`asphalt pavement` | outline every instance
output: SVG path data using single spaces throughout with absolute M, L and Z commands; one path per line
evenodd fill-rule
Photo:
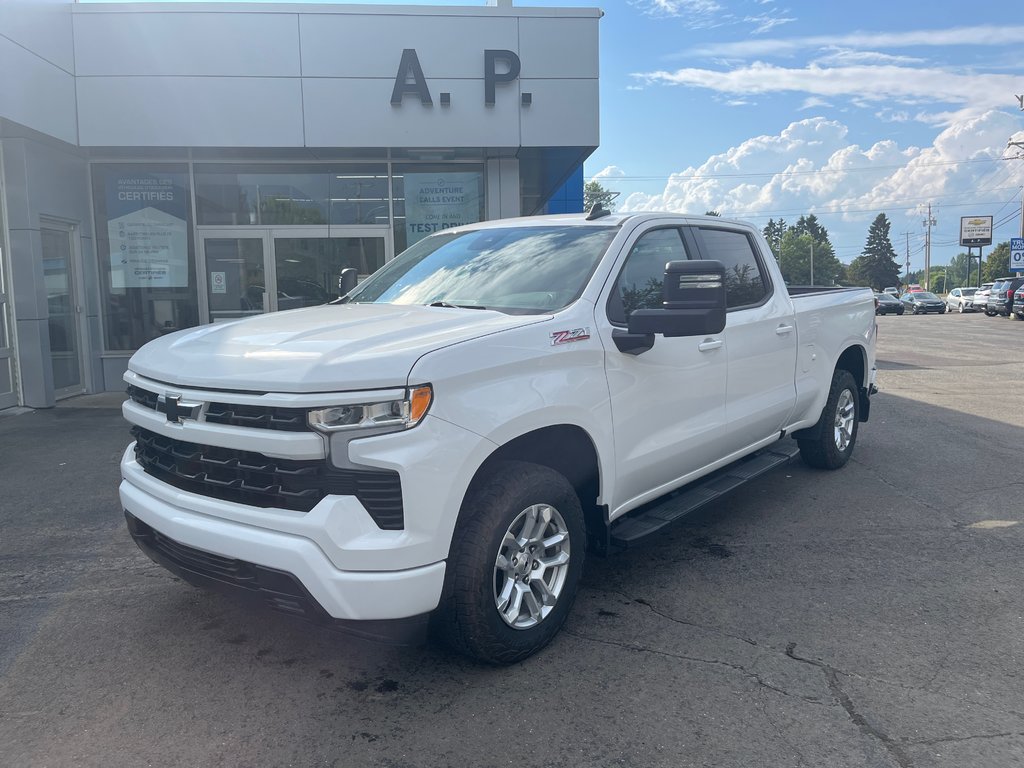
M 118 459 L 130 439 L 113 395 L 73 399 L 54 409 L 0 416 L 0 767 L 67 766 L 474 766 L 792 766 L 1003 767 L 1024 765 L 1024 596 L 1020 590 L 1024 511 L 1020 465 L 1024 434 L 1024 322 L 973 315 L 879 317 L 880 387 L 851 463 L 838 473 L 811 470 L 796 462 L 762 477 L 643 546 L 610 558 L 588 560 L 581 594 L 564 630 L 549 648 L 514 668 L 484 667 L 437 648 L 391 649 L 357 641 L 189 587 L 149 561 L 129 539 L 117 499 Z

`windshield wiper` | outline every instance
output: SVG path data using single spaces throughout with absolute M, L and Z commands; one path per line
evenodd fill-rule
M 433 307 L 456 308 L 476 309 L 485 310 L 487 307 L 480 305 L 461 305 L 442 300 L 438 300 L 427 305 Z

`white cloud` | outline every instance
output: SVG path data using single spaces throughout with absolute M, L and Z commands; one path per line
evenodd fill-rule
M 607 166 L 592 176 L 591 180 L 623 178 L 626 174 L 622 169 L 614 165 Z
M 815 58 L 813 63 L 821 66 L 844 65 L 887 64 L 904 65 L 924 63 L 923 59 L 908 56 L 887 54 L 875 51 L 861 51 L 843 48 L 837 48 L 821 56 Z
M 757 6 L 752 13 L 742 14 L 734 12 L 715 0 L 630 0 L 630 4 L 649 16 L 675 18 L 691 29 L 705 29 L 726 26 L 743 25 L 751 28 L 751 34 L 762 34 L 774 28 L 795 21 L 762 0 L 748 0 L 747 4 Z M 734 0 L 730 6 L 737 6 L 743 4 Z
M 707 44 L 689 49 L 683 55 L 692 55 L 730 57 L 753 57 L 773 55 L 787 55 L 803 50 L 829 48 L 845 48 L 877 50 L 891 48 L 947 46 L 952 45 L 973 46 L 1018 45 L 1024 34 L 1024 26 L 997 25 L 981 25 L 968 27 L 928 30 L 913 30 L 901 32 L 859 32 L 843 35 L 810 36 L 781 39 L 759 39 Z
M 1024 183 L 1024 161 L 1008 160 L 1007 139 L 1015 134 L 1024 140 L 1021 117 L 994 111 L 949 126 L 938 134 L 930 147 L 902 147 L 888 139 L 865 148 L 849 143 L 847 126 L 818 116 L 792 123 L 778 134 L 753 137 L 697 166 L 673 174 L 658 194 L 631 193 L 619 206 L 620 210 L 665 210 L 692 213 L 714 210 L 763 225 L 770 218 L 784 218 L 791 223 L 800 215 L 815 213 L 829 229 L 841 260 L 850 261 L 863 245 L 870 221 L 882 211 L 893 221 L 893 232 L 920 232 L 920 208 L 930 202 L 951 239 L 957 230 L 960 216 L 980 214 L 995 201 L 1020 200 L 1018 188 Z M 1015 232 L 997 232 L 997 238 L 1006 238 Z M 932 263 L 944 257 L 936 251 Z M 1011 204 L 1002 214 L 1014 211 Z
M 800 111 L 822 107 L 829 107 L 833 106 L 829 102 L 819 97 L 813 96 L 805 99 L 800 108 Z
M 639 83 L 697 87 L 744 98 L 756 93 L 799 92 L 822 98 L 846 97 L 861 106 L 884 102 L 895 102 L 906 105 L 941 104 L 959 105 L 960 110 L 940 116 L 923 113 L 917 119 L 941 125 L 1006 106 L 1009 95 L 1020 82 L 1019 76 L 1004 74 L 968 74 L 941 68 L 912 68 L 890 65 L 865 65 L 827 68 L 814 64 L 801 68 L 786 68 L 760 62 L 727 71 L 693 68 L 632 74 Z

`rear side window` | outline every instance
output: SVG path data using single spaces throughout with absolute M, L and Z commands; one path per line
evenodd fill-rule
M 607 308 L 609 320 L 614 323 L 625 324 L 630 313 L 638 309 L 661 308 L 663 303 L 663 288 L 665 265 L 670 261 L 687 260 L 688 256 L 679 230 L 675 228 L 654 229 L 643 234 L 631 248 L 610 295 Z
M 703 242 L 705 258 L 722 262 L 725 267 L 726 291 L 727 307 L 730 309 L 758 304 L 762 302 L 768 294 L 768 282 L 756 255 L 755 248 L 748 235 L 742 232 L 721 229 L 701 228 L 699 230 Z

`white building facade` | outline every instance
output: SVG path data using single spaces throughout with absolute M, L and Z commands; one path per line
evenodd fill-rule
M 0 5 L 0 147 L 0 406 L 48 407 L 63 396 L 120 389 L 128 358 L 141 344 L 176 329 L 323 302 L 334 297 L 341 268 L 369 274 L 421 237 L 443 228 L 485 219 L 582 208 L 582 162 L 598 146 L 598 9 L 516 8 L 504 0 L 478 7 L 193 3 L 83 4 L 38 0 Z

